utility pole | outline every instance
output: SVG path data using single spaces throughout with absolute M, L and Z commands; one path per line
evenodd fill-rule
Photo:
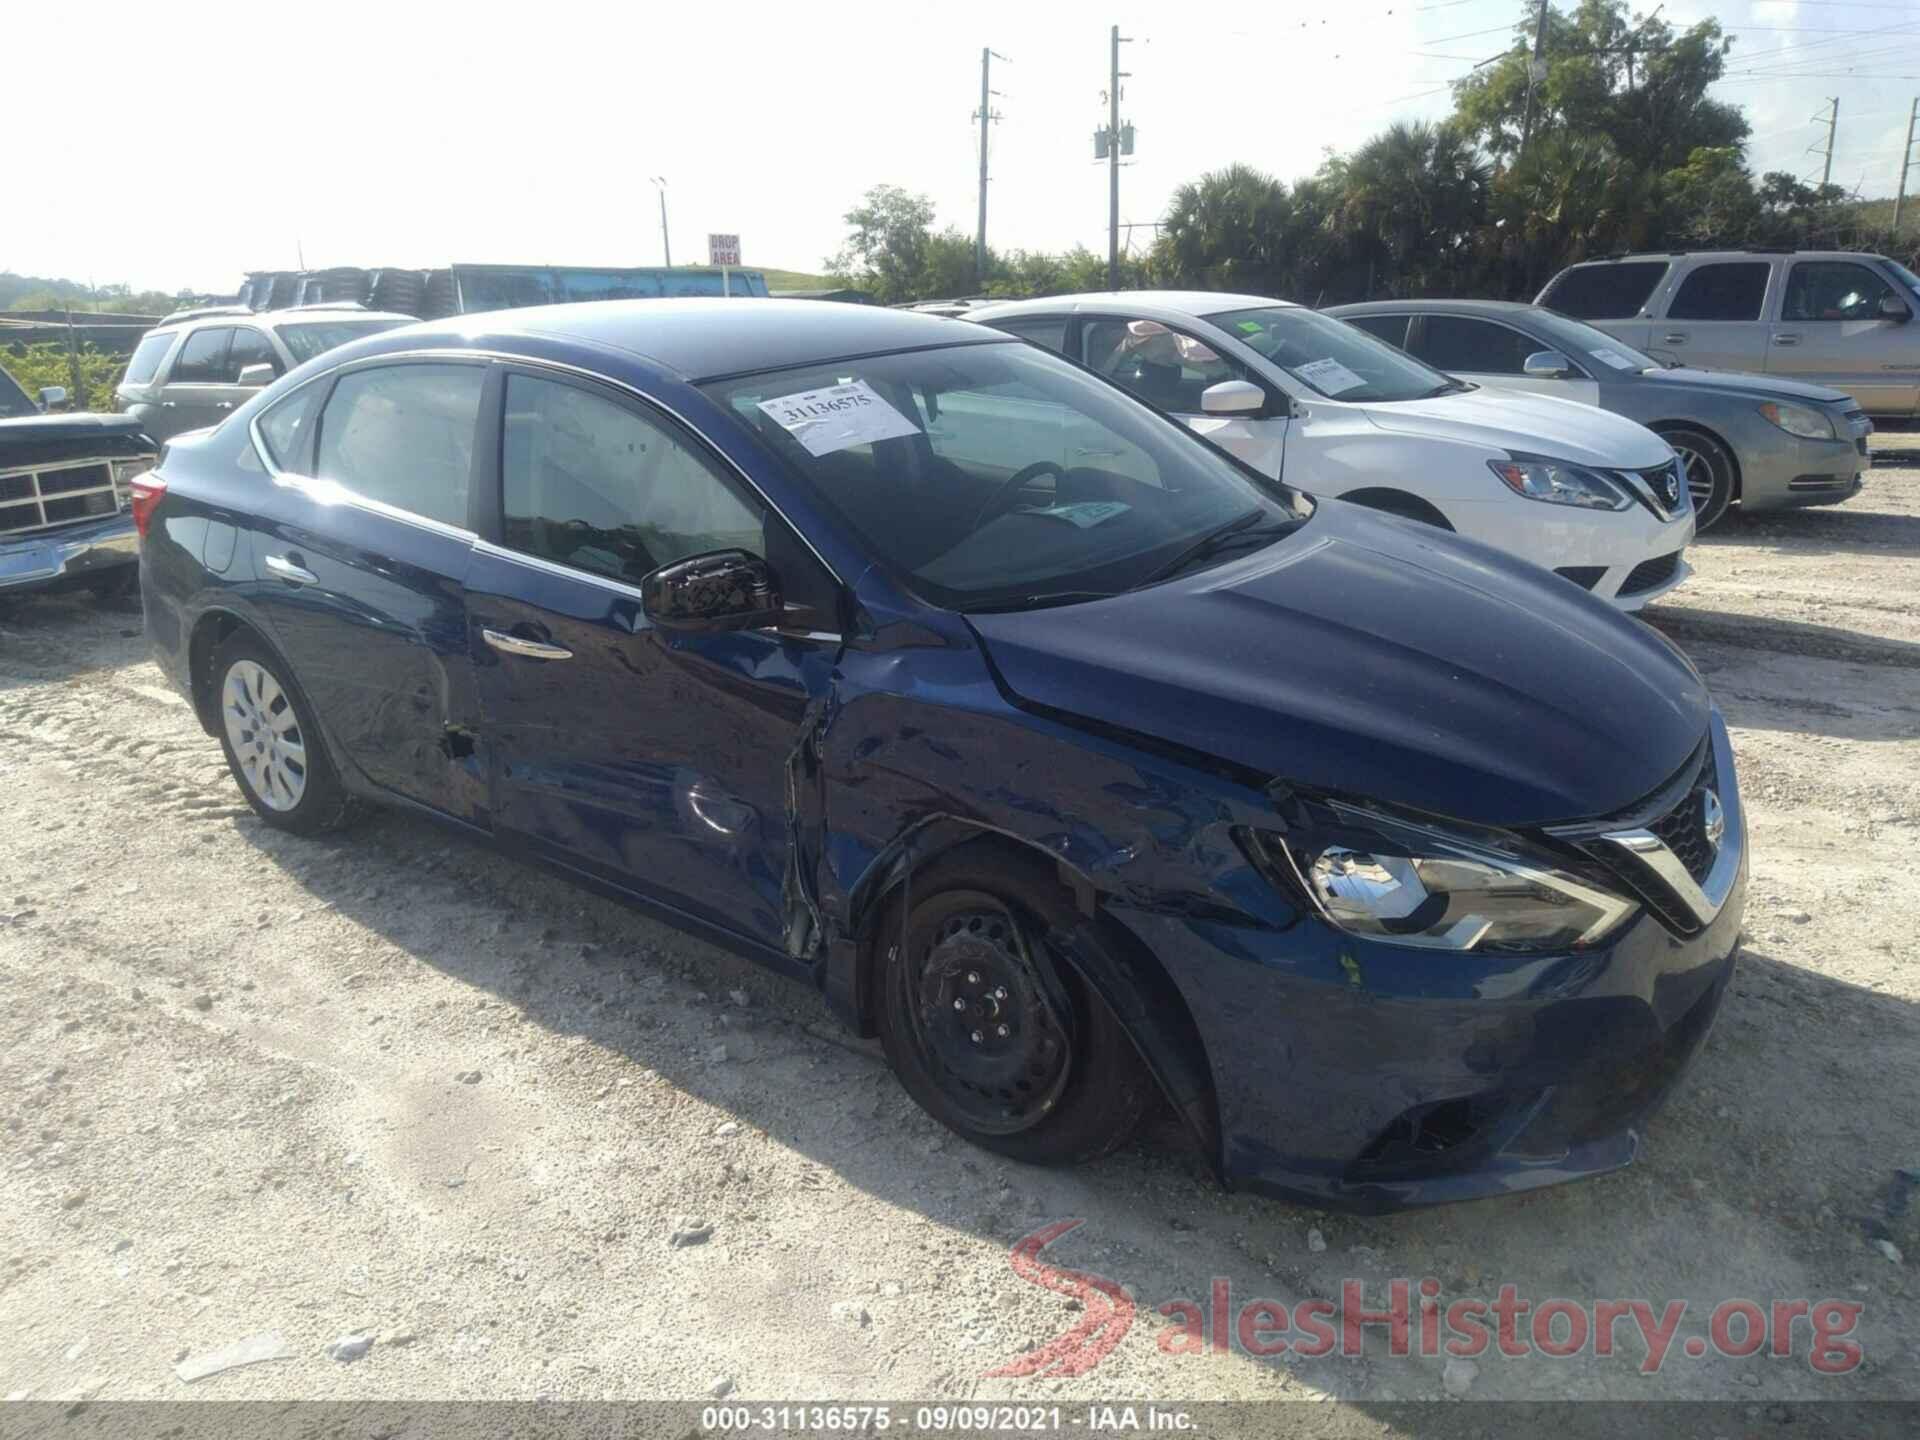
M 1529 139 L 1534 115 L 1536 89 L 1546 78 L 1547 71 L 1544 59 L 1544 34 L 1548 12 L 1548 0 L 1540 0 L 1532 55 L 1529 65 L 1529 82 L 1527 91 L 1520 150 L 1523 154 Z
M 991 108 L 991 96 L 995 93 L 990 88 L 990 64 L 993 57 L 1006 61 L 1008 57 L 998 56 L 989 48 L 983 47 L 981 57 L 981 95 L 980 106 L 974 117 L 979 123 L 979 199 L 974 271 L 976 289 L 985 290 L 987 205 L 989 174 L 989 124 L 1002 116 Z
M 1898 189 L 1892 219 L 1892 230 L 1896 235 L 1900 222 L 1913 143 L 1916 117 L 1920 117 L 1920 97 L 1916 97 L 1911 107 Z
M 663 253 L 663 261 L 666 268 L 671 268 L 671 256 L 668 232 L 667 209 L 665 190 L 667 182 L 661 176 L 651 176 L 651 180 L 656 186 L 659 196 Z
M 1826 187 L 1830 179 L 1835 143 L 1839 97 L 1830 97 L 1830 112 L 1828 118 L 1828 135 L 1825 150 L 1822 178 L 1822 189 Z
M 1126 77 L 1120 69 L 1120 46 L 1132 37 L 1122 37 L 1118 25 L 1111 27 L 1111 42 L 1108 137 L 1110 234 L 1107 276 L 1109 290 L 1118 290 L 1120 229 L 1119 210 L 1119 173 L 1122 139 L 1120 116 L 1121 80 Z

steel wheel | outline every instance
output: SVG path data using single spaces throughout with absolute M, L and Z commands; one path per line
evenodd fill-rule
M 295 809 L 307 791 L 308 772 L 306 741 L 290 698 L 272 674 L 254 659 L 242 658 L 231 663 L 223 680 L 222 707 L 226 735 L 243 782 L 266 807 L 280 812 Z
M 1011 1135 L 1030 1129 L 1052 1113 L 1072 1070 L 1073 1048 L 1062 997 L 1056 996 L 1032 961 L 1018 921 L 990 897 L 976 893 L 946 896 L 930 926 L 916 926 L 905 989 L 912 1040 L 931 1079 L 969 1128 L 986 1135 Z

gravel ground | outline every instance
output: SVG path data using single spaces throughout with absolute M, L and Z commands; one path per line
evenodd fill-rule
M 29 1398 L 699 1397 L 729 1387 L 739 1398 L 1319 1398 L 1356 1411 L 1395 1398 L 1720 1397 L 1770 1408 L 1818 1397 L 1917 1397 L 1916 1223 L 1899 1170 L 1920 1166 L 1920 886 L 1920 468 L 1885 466 L 1847 506 L 1725 525 L 1692 552 L 1699 574 L 1647 617 L 1695 656 L 1730 718 L 1750 815 L 1754 856 L 1744 960 L 1713 1039 L 1628 1171 L 1587 1184 L 1413 1215 L 1353 1220 L 1219 1191 L 1167 1120 L 1106 1162 L 1065 1174 L 1013 1166 L 953 1139 L 906 1101 L 873 1050 L 838 1031 L 816 996 L 551 877 L 395 815 L 316 843 L 269 832 L 243 807 L 212 742 L 146 659 L 137 613 L 46 599 L 0 614 L 0 1102 L 3 1106 L 0 1389 Z M 1642 1345 L 1625 1333 L 1613 1357 L 1480 1359 L 1476 1370 L 1390 1355 L 1376 1333 L 1362 1359 L 1167 1354 L 1155 1306 L 1229 1282 L 1233 1301 L 1335 1296 L 1350 1277 L 1377 1303 L 1389 1278 L 1430 1276 L 1446 1297 L 1555 1296 L 1691 1302 L 1664 1369 L 1641 1375 Z M 1795 1358 L 1686 1356 L 1714 1304 L 1730 1297 L 1856 1301 L 1864 1364 L 1827 1377 Z M 1078 1303 L 1016 1274 L 1009 1247 L 1044 1224 L 1081 1217 L 1046 1257 L 1120 1281 L 1140 1303 L 1132 1328 L 1095 1370 L 1079 1375 L 988 1376 L 1081 1320 Z M 177 1368 L 265 1334 L 285 1357 L 188 1383 Z M 1878 437 L 1887 460 L 1920 435 Z

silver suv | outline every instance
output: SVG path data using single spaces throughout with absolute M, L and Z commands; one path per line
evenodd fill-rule
M 371 311 L 352 304 L 256 313 L 239 306 L 183 311 L 169 316 L 141 339 L 115 392 L 116 409 L 139 419 L 145 432 L 156 441 L 217 423 L 262 387 L 298 365 L 349 341 L 416 322 L 412 316 Z
M 1920 412 L 1920 326 L 1912 323 L 1920 298 L 1920 276 L 1885 256 L 1853 252 L 1720 251 L 1631 255 L 1578 264 L 1558 273 L 1535 302 L 1588 322 L 1662 360 L 1704 368 L 1756 372 L 1830 387 L 1848 393 L 1873 416 L 1908 417 Z

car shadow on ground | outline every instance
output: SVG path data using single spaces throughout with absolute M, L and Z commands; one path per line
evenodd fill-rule
M 0 593 L 0 692 L 65 679 L 91 671 L 120 669 L 149 657 L 138 595 L 99 599 L 83 590 L 10 596 Z
M 1334 1216 L 1218 1189 L 1182 1130 L 1164 1120 L 1118 1154 L 1072 1171 L 1017 1166 L 963 1143 L 919 1112 L 891 1079 L 875 1047 L 841 1031 L 816 992 L 413 816 L 380 815 L 358 831 L 313 842 L 282 835 L 248 817 L 234 822 L 246 839 L 320 901 L 426 965 L 509 1005 L 523 1023 L 605 1052 L 728 1114 L 848 1185 L 949 1228 L 1007 1247 L 1058 1217 L 1084 1217 L 1083 1229 L 1048 1258 L 1112 1276 L 1136 1295 L 1150 1334 L 1166 1323 L 1149 1311 L 1172 1298 L 1205 1299 L 1214 1276 L 1228 1276 L 1238 1297 L 1338 1295 L 1341 1278 L 1438 1277 L 1447 1295 L 1489 1295 L 1506 1282 L 1537 1296 L 1688 1298 L 1702 1313 L 1729 1296 L 1820 1297 L 1887 1276 L 1869 1241 L 1905 1223 L 1881 1210 L 1888 1166 L 1910 1163 L 1909 1111 L 1883 1097 L 1920 1094 L 1920 1007 L 1795 965 L 1779 954 L 1805 916 L 1756 916 L 1763 938 L 1745 953 L 1710 1044 L 1650 1131 L 1640 1164 L 1585 1183 L 1437 1210 L 1382 1217 Z M 1567 1376 L 1592 1374 L 1592 1395 L 1634 1393 L 1636 1360 L 1511 1363 L 1494 1358 L 1482 1395 L 1546 1399 L 1581 1393 Z M 1735 1362 L 1710 1356 L 1687 1392 L 1757 1398 L 1832 1393 L 1803 1364 L 1770 1366 L 1759 1390 L 1735 1389 Z M 1335 1358 L 1291 1368 L 1318 1388 L 1365 1399 L 1382 1380 L 1365 1366 Z M 1195 1358 L 1194 1364 L 1271 1364 L 1236 1352 Z M 981 1374 L 1007 1356 L 968 1355 L 958 1373 Z M 1874 1394 L 1908 1382 L 1878 1370 Z M 1196 1369 L 1195 1394 L 1218 1389 Z
M 1775 652 L 1804 659 L 1843 662 L 1920 671 L 1920 643 L 1835 626 L 1708 609 L 1677 603 L 1653 605 L 1641 612 L 1641 618 L 1681 644 L 1691 654 L 1696 645 L 1719 645 L 1745 652 Z
M 1878 509 L 1880 498 L 1869 491 L 1840 506 L 1768 511 L 1748 515 L 1737 507 L 1693 543 L 1709 547 L 1790 546 L 1795 552 L 1872 554 L 1911 558 L 1920 557 L 1920 516 Z M 1920 477 L 1906 472 L 1884 472 L 1869 476 L 1870 487 L 1877 477 L 1884 489 L 1893 483 L 1907 489 Z

